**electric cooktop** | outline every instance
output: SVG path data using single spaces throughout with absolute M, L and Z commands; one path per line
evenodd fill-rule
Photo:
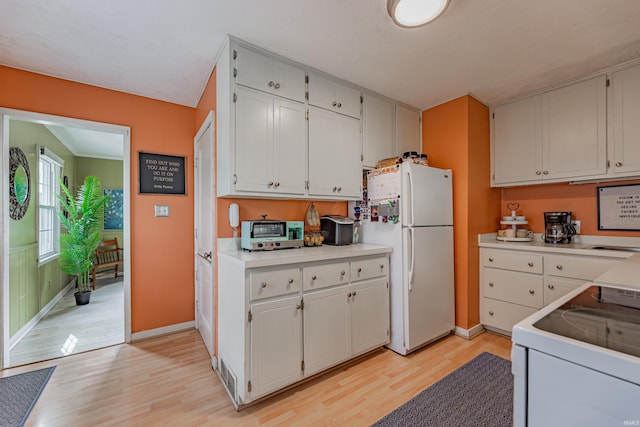
M 634 291 L 618 288 L 599 286 L 592 286 L 532 325 L 538 329 L 580 341 L 621 352 L 627 354 L 640 357 L 640 291 Z

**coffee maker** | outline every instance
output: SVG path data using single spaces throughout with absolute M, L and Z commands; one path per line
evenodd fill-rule
M 545 226 L 544 240 L 546 243 L 559 244 L 567 244 L 571 242 L 571 237 L 575 235 L 576 233 L 575 227 L 571 224 L 571 212 L 544 212 Z

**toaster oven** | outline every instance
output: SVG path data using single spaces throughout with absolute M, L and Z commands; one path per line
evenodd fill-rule
M 243 221 L 241 228 L 241 247 L 246 250 L 268 250 L 303 247 L 304 241 L 304 221 L 255 220 L 257 221 Z

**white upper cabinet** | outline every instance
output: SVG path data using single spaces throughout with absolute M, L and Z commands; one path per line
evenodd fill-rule
M 236 95 L 236 190 L 240 192 L 269 192 L 275 194 L 304 194 L 306 173 L 305 161 L 307 142 L 307 134 L 304 105 L 282 99 L 260 92 L 243 88 L 237 88 Z
M 543 163 L 543 179 L 574 179 L 606 174 L 606 76 L 600 76 L 595 78 L 548 92 L 542 95 Z
M 309 88 L 309 104 L 332 111 L 359 119 L 361 114 L 360 91 L 324 77 L 317 73 L 309 72 L 308 86 Z
M 363 94 L 363 115 L 362 119 L 363 135 L 363 166 L 373 168 L 379 160 L 394 156 L 395 152 L 395 107 L 393 102 L 367 94 Z
M 409 109 L 400 105 L 396 105 L 396 118 L 397 138 L 396 155 L 400 157 L 402 156 L 404 152 L 413 151 L 420 153 L 422 151 L 421 144 L 421 128 L 420 113 L 414 110 Z
M 304 70 L 274 59 L 252 50 L 247 49 L 239 45 L 236 49 L 236 65 L 234 73 L 237 84 L 250 87 L 268 93 L 301 102 L 305 102 L 305 83 L 306 75 Z
M 361 197 L 362 170 L 361 153 L 362 144 L 359 120 L 318 108 L 310 107 L 309 112 L 309 186 L 308 191 L 310 195 L 357 200 Z
M 611 124 L 609 130 L 610 134 L 609 174 L 618 177 L 633 175 L 637 176 L 640 172 L 640 65 L 613 73 L 611 81 Z
M 600 76 L 495 108 L 492 117 L 492 186 L 520 185 L 590 179 L 604 176 L 606 172 L 607 155 L 606 126 L 606 76 Z

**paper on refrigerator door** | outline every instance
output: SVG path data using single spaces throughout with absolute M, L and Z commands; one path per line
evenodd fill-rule
M 401 186 L 399 166 L 390 166 L 390 167 L 373 170 L 368 173 L 368 183 L 367 185 L 368 197 L 371 202 L 398 198 L 401 192 Z

